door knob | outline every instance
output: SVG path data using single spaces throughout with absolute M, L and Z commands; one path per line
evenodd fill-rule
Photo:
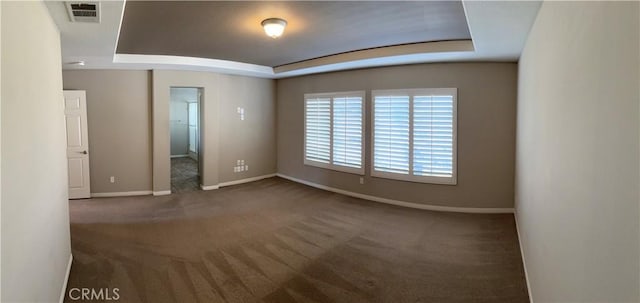
M 85 155 L 89 153 L 85 150 L 86 151 L 82 151 L 78 153 L 85 154 Z

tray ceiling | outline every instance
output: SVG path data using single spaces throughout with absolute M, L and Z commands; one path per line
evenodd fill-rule
M 236 1 L 222 2 L 204 2 L 128 1 L 125 8 L 116 53 L 121 54 L 171 55 L 228 60 L 274 67 L 336 54 L 379 47 L 426 42 L 471 39 L 463 4 L 459 1 L 395 2 L 360 1 L 356 2 L 271 2 L 267 1 L 253 2 Z M 289 23 L 282 38 L 274 39 L 266 36 L 260 25 L 260 21 L 270 17 L 285 18 Z

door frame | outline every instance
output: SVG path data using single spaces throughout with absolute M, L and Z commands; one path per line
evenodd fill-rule
M 196 128 L 197 132 L 196 136 L 198 141 L 197 146 L 198 177 L 199 185 L 201 188 L 202 180 L 202 174 L 203 168 L 202 164 L 203 160 L 202 153 L 202 143 L 203 139 L 202 122 L 202 98 L 204 94 L 204 87 L 184 86 L 169 86 L 169 115 L 171 115 L 171 89 L 178 88 L 184 88 L 195 89 L 197 93 L 196 101 L 197 113 L 197 123 Z M 191 156 L 191 152 L 188 139 L 187 156 L 189 157 Z M 187 101 L 187 114 L 190 118 L 189 107 L 190 103 Z M 169 133 L 169 142 L 171 145 L 171 133 Z M 189 132 L 187 135 L 190 140 Z M 189 121 L 187 124 L 189 130 Z M 172 155 L 169 155 L 170 160 Z M 171 172 L 170 170 L 170 178 L 171 176 Z M 171 170 L 171 166 L 169 169 Z
M 218 162 L 219 154 L 218 147 L 219 143 L 218 132 L 218 106 L 219 102 L 214 85 L 218 82 L 216 74 L 201 72 L 165 70 L 152 70 L 152 135 L 153 139 L 152 154 L 153 195 L 166 195 L 171 194 L 170 173 L 170 140 L 169 117 L 170 87 L 193 87 L 202 88 L 202 94 L 200 105 L 200 133 L 201 137 L 200 148 L 201 183 L 200 188 L 204 190 L 218 189 Z

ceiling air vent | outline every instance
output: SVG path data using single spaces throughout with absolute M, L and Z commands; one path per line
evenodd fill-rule
M 100 6 L 100 2 L 65 2 L 66 6 L 69 17 L 71 22 L 83 22 L 100 23 L 100 12 L 99 14 Z

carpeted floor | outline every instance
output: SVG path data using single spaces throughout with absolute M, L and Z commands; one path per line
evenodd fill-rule
M 309 187 L 279 178 L 271 179 L 209 191 L 200 191 L 157 197 L 108 198 L 70 201 L 71 234 L 74 259 L 67 290 L 66 302 L 75 302 L 67 296 L 71 288 L 118 288 L 120 302 L 391 302 L 529 302 L 513 216 L 509 214 L 497 215 L 444 213 L 397 207 L 349 197 Z
M 171 158 L 171 189 L 172 193 L 179 193 L 199 190 L 198 162 L 189 157 Z

